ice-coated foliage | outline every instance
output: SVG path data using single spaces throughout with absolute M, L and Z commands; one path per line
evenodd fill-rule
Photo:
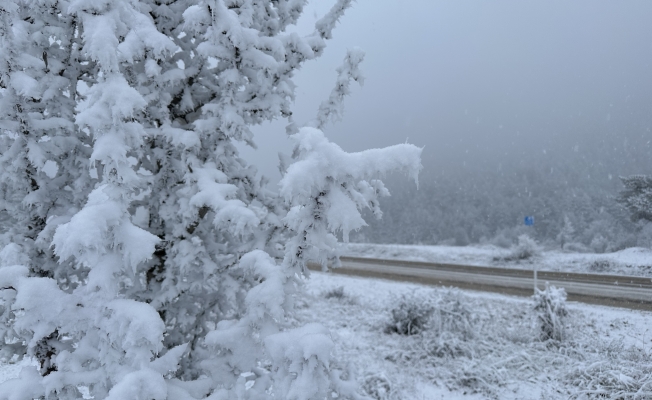
M 540 340 L 545 341 L 550 340 L 560 342 L 564 340 L 565 336 L 565 328 L 566 324 L 565 319 L 568 313 L 566 306 L 566 291 L 562 288 L 557 288 L 554 286 L 549 286 L 547 282 L 544 290 L 536 289 L 534 297 L 534 309 L 537 316 L 537 320 L 540 330 Z
M 432 303 L 429 299 L 423 299 L 413 295 L 403 295 L 397 302 L 396 306 L 392 308 L 390 321 L 384 330 L 388 333 L 397 333 L 403 335 L 414 335 L 420 333 L 429 327 L 430 323 L 430 319 L 434 311 L 434 307 Z
M 379 198 L 389 194 L 379 177 L 398 170 L 417 180 L 421 149 L 407 144 L 349 154 L 328 140 L 319 128 L 342 114 L 342 102 L 352 80 L 362 82 L 360 50 L 349 50 L 330 98 L 320 107 L 313 127 L 292 128 L 293 74 L 305 62 L 321 55 L 337 23 L 352 1 L 338 0 L 307 37 L 285 30 L 302 15 L 304 0 L 259 1 L 207 0 L 156 1 L 152 0 L 10 0 L 0 3 L 0 318 L 1 358 L 29 355 L 38 365 L 24 369 L 19 378 L 0 385 L 0 400 L 41 398 L 78 399 L 85 393 L 96 399 L 291 399 L 358 398 L 353 372 L 333 368 L 333 343 L 327 330 L 316 324 L 293 326 L 293 308 L 310 261 L 324 262 L 337 257 L 337 235 L 344 237 L 365 224 L 360 212 L 367 208 L 380 217 Z M 265 188 L 255 169 L 237 154 L 236 142 L 255 146 L 251 126 L 278 118 L 288 118 L 290 137 L 296 148 L 277 193 Z
M 625 188 L 620 194 L 617 201 L 630 212 L 631 218 L 635 221 L 641 220 L 652 221 L 652 177 L 645 175 L 635 175 L 627 177 L 620 178 Z
M 364 59 L 364 53 L 359 47 L 348 51 L 343 64 L 337 69 L 338 75 L 335 86 L 332 91 L 328 99 L 321 103 L 316 119 L 313 123 L 314 127 L 323 130 L 327 123 L 331 121 L 336 121 L 342 118 L 343 112 L 343 101 L 344 97 L 350 94 L 350 87 L 351 81 L 356 81 L 362 86 L 364 82 L 364 77 L 359 67 Z
M 557 237 L 557 238 L 560 243 L 561 249 L 563 250 L 565 245 L 573 240 L 574 234 L 575 236 L 575 231 L 571 221 L 567 214 L 566 216 L 565 214 L 563 226 L 560 232 Z
M 90 155 L 90 139 L 74 125 L 78 82 L 92 78 L 87 74 L 94 69 L 94 63 L 75 62 L 80 56 L 78 25 L 74 17 L 66 13 L 67 2 L 38 1 L 26 2 L 5 1 L 0 7 L 0 50 L 2 91 L 0 97 L 0 224 L 0 247 L 12 243 L 21 246 L 23 252 L 29 259 L 26 263 L 35 275 L 54 276 L 62 281 L 69 277 L 70 269 L 56 265 L 50 245 L 54 227 L 70 218 L 83 204 L 92 186 L 91 177 L 88 173 L 88 159 Z
M 306 260 L 316 260 L 325 265 L 328 260 L 336 257 L 337 244 L 336 232 L 341 232 L 344 241 L 348 242 L 350 232 L 366 225 L 360 213 L 361 209 L 368 209 L 379 219 L 382 215 L 379 206 L 379 198 L 390 194 L 381 181 L 373 178 L 394 171 L 404 172 L 416 181 L 421 166 L 420 159 L 421 149 L 409 144 L 401 144 L 382 149 L 372 149 L 357 153 L 346 153 L 337 145 L 329 141 L 319 129 L 305 127 L 291 137 L 295 144 L 294 151 L 295 161 L 288 169 L 280 184 L 280 194 L 290 208 L 285 220 L 293 235 L 287 244 L 284 264 L 292 268 L 304 268 Z
M 432 354 L 439 358 L 448 353 L 457 351 L 451 348 L 451 341 L 466 341 L 475 335 L 474 326 L 475 322 L 473 312 L 462 299 L 458 289 L 448 289 L 432 297 L 414 294 L 404 295 L 393 301 L 397 304 L 390 310 L 391 318 L 385 329 L 385 333 L 397 333 L 403 335 L 411 335 L 422 334 L 427 331 L 429 336 L 432 340 L 428 345 Z
M 472 293 L 446 288 L 428 288 L 407 283 L 379 281 L 372 285 L 362 278 L 314 274 L 308 288 L 313 297 L 300 313 L 307 321 L 316 315 L 320 322 L 349 336 L 349 340 L 335 342 L 338 352 L 358 364 L 361 389 L 374 399 L 414 399 L 485 398 L 490 399 L 531 398 L 534 391 L 536 399 L 649 399 L 652 393 L 652 355 L 650 343 L 648 318 L 637 311 L 624 311 L 617 313 L 598 313 L 583 307 L 574 309 L 566 319 L 566 335 L 563 342 L 540 341 L 540 325 L 531 323 L 536 316 L 531 299 L 521 299 Z M 429 304 L 434 310 L 427 328 L 417 335 L 386 335 L 382 327 L 404 293 L 416 304 Z M 339 287 L 359 300 L 356 304 L 346 303 L 324 298 L 322 290 L 334 290 Z M 422 387 L 424 382 L 435 387 L 429 390 Z M 368 352 L 358 352 L 361 347 L 373 348 Z
M 518 237 L 518 241 L 517 245 L 513 247 L 509 256 L 505 257 L 506 260 L 527 260 L 540 254 L 541 252 L 541 247 L 529 235 L 523 234 Z
M 502 171 L 496 174 L 491 163 L 481 168 L 449 168 L 439 172 L 430 165 L 428 179 L 421 179 L 418 192 L 407 182 L 389 180 L 385 182 L 393 195 L 383 203 L 384 216 L 382 221 L 368 220 L 369 226 L 351 237 L 351 241 L 373 243 L 446 245 L 491 244 L 506 248 L 516 243 L 520 234 L 527 233 L 548 249 L 559 248 L 562 239 L 559 235 L 564 228 L 566 216 L 574 229 L 572 239 L 564 242 L 564 250 L 576 252 L 594 252 L 591 243 L 596 237 L 601 236 L 594 244 L 612 252 L 635 246 L 650 247 L 644 228 L 647 220 L 631 221 L 632 214 L 618 200 L 620 191 L 625 188 L 615 175 L 621 170 L 623 174 L 644 173 L 652 168 L 650 148 L 642 137 L 637 145 L 630 146 L 632 153 L 625 156 L 614 149 L 622 144 L 614 134 L 608 141 L 595 148 L 587 149 L 587 154 L 573 158 L 542 156 L 527 152 L 522 161 L 516 162 L 501 159 Z M 531 214 L 537 219 L 533 227 L 524 226 L 523 217 Z

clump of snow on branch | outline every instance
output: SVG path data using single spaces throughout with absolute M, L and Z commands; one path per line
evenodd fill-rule
M 344 14 L 344 13 L 352 4 L 353 0 L 338 0 L 329 11 L 326 15 L 317 21 L 315 25 L 316 30 L 321 38 L 328 39 L 332 39 L 332 32 L 339 20 Z
M 421 168 L 420 156 L 422 149 L 410 144 L 401 144 L 381 149 L 373 149 L 355 153 L 346 153 L 337 145 L 329 141 L 319 129 L 305 127 L 290 138 L 295 142 L 294 153 L 296 160 L 289 168 L 280 183 L 280 194 L 291 208 L 285 220 L 294 234 L 288 243 L 285 264 L 302 267 L 309 259 L 323 263 L 335 255 L 337 239 L 334 233 L 340 231 L 346 243 L 349 233 L 366 225 L 359 212 L 366 207 L 378 218 L 382 215 L 379 205 L 379 198 L 390 194 L 380 179 L 373 179 L 392 172 L 402 172 L 418 182 L 418 174 Z

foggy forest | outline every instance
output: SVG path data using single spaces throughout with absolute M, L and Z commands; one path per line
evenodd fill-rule
M 651 1 L 542 1 L 194 0 L 0 0 L 0 400 L 163 400 L 652 399 L 652 52 Z
M 434 174 L 422 179 L 418 190 L 398 182 L 389 185 L 392 196 L 384 201 L 384 214 L 381 220 L 369 219 L 369 227 L 361 230 L 352 240 L 375 243 L 430 244 L 446 244 L 458 246 L 473 244 L 492 244 L 502 247 L 510 247 L 520 234 L 528 234 L 550 247 L 581 252 L 612 252 L 631 247 L 652 247 L 652 227 L 649 219 L 636 218 L 619 199 L 626 188 L 621 179 L 634 175 L 644 175 L 651 167 L 650 133 L 639 127 L 645 133 L 632 140 L 619 137 L 617 133 L 579 149 L 549 149 L 515 159 L 464 167 Z M 562 241 L 561 233 L 566 223 L 571 225 L 573 233 Z M 533 227 L 524 226 L 523 217 L 531 215 L 536 218 Z

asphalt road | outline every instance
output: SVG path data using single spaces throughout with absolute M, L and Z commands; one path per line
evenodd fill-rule
M 342 268 L 331 269 L 333 273 L 365 277 L 371 277 L 433 285 L 450 286 L 466 289 L 522 296 L 532 296 L 534 286 L 534 271 L 514 269 L 406 261 L 347 257 L 341 257 Z M 563 287 L 568 295 L 568 300 L 587 303 L 652 311 L 652 278 L 608 275 L 568 273 L 547 271 L 537 271 L 537 287 L 543 289 L 546 282 L 557 287 Z M 309 269 L 320 270 L 319 266 L 310 264 Z

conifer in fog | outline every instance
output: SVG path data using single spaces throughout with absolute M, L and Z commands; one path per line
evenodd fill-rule
M 421 150 L 408 144 L 353 154 L 345 153 L 315 128 L 292 128 L 293 74 L 307 61 L 320 57 L 337 23 L 351 2 L 340 0 L 316 23 L 314 32 L 306 37 L 285 30 L 303 14 L 303 0 L 261 1 L 14 0 L 0 3 L 0 57 L 2 132 L 0 138 L 0 311 L 3 357 L 30 355 L 39 365 L 24 368 L 19 378 L 0 385 L 0 399 L 80 398 L 83 390 L 96 399 L 246 399 L 288 399 L 357 398 L 352 374 L 332 367 L 332 342 L 326 329 L 318 325 L 292 326 L 290 316 L 309 262 L 336 259 L 337 231 L 345 238 L 364 224 L 359 212 L 366 207 L 379 216 L 378 198 L 389 193 L 376 177 L 396 169 L 416 178 Z M 240 157 L 234 143 L 255 144 L 251 127 L 277 118 L 288 118 L 295 151 L 277 193 L 267 188 L 249 163 Z M 316 116 L 319 126 L 339 115 L 350 80 L 362 80 L 358 68 L 363 54 L 356 50 L 348 54 L 332 95 Z
M 632 175 L 632 176 L 620 178 L 625 188 L 619 193 L 618 202 L 628 210 L 633 221 L 645 220 L 652 222 L 652 177 L 645 175 Z

